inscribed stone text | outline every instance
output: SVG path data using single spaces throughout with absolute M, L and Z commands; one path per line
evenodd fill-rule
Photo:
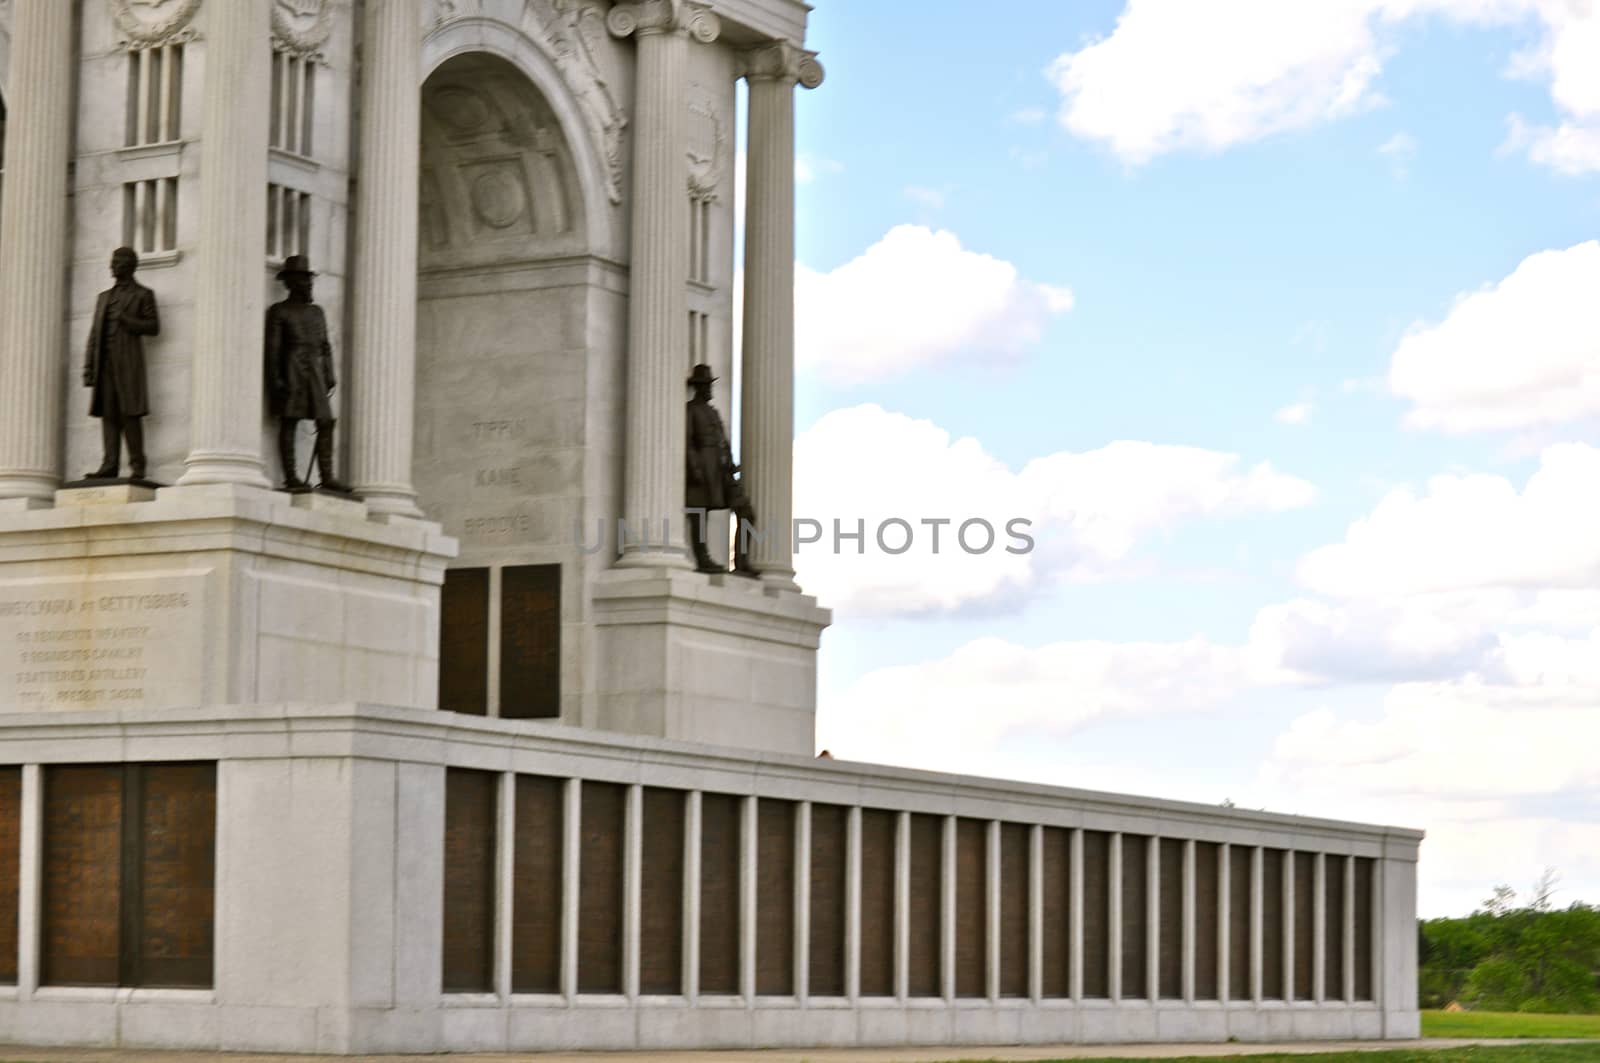
M 10 668 L 0 669 L 0 680 L 9 680 L 0 711 L 103 708 L 146 705 L 148 681 L 158 676 L 168 689 L 178 677 L 170 675 L 161 647 L 188 635 L 197 595 L 185 590 L 142 593 L 75 594 L 67 591 L 24 598 L 14 589 L 0 591 L 0 652 L 10 653 Z

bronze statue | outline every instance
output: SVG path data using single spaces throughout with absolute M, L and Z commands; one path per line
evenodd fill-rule
M 152 291 L 132 279 L 139 263 L 135 250 L 121 246 L 112 253 L 110 268 L 116 284 L 98 295 L 88 339 L 83 370 L 83 385 L 92 389 L 90 415 L 101 419 L 104 450 L 102 465 L 86 479 L 115 479 L 120 473 L 122 443 L 125 437 L 133 480 L 144 480 L 147 467 L 141 420 L 149 413 L 147 379 L 142 337 L 159 335 L 160 327 L 156 302 Z
M 735 573 L 750 577 L 758 576 L 748 557 L 748 536 L 745 529 L 754 526 L 755 513 L 739 478 L 739 466 L 733 462 L 729 440 L 720 414 L 710 403 L 715 378 L 708 364 L 698 364 L 687 381 L 694 390 L 694 397 L 688 402 L 686 413 L 687 443 L 687 476 L 685 502 L 688 513 L 690 534 L 698 571 L 718 573 L 727 569 L 711 560 L 707 546 L 705 516 L 708 511 L 730 509 L 739 522 L 735 543 Z
M 304 255 L 290 255 L 276 276 L 288 290 L 288 297 L 268 308 L 265 333 L 266 366 L 271 412 L 280 418 L 278 440 L 284 475 L 283 488 L 292 492 L 310 490 L 306 479 L 296 474 L 295 433 L 299 420 L 314 419 L 316 426 L 315 459 L 320 475 L 320 490 L 348 494 L 350 490 L 335 478 L 333 467 L 335 417 L 329 399 L 336 385 L 332 354 L 324 311 L 312 301 L 313 273 Z

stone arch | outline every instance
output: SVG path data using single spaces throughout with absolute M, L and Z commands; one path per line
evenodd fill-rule
M 579 101 L 551 55 L 522 30 L 493 18 L 465 16 L 452 19 L 425 35 L 422 54 L 423 86 L 450 61 L 466 55 L 486 56 L 501 61 L 525 77 L 555 119 L 569 151 L 577 179 L 587 252 L 615 259 L 624 257 L 611 203 L 605 191 L 611 181 L 610 167 L 590 132 Z
M 503 59 L 484 52 L 462 52 L 436 67 L 423 84 L 421 114 L 419 257 L 422 270 L 527 261 L 582 254 L 588 251 L 586 203 L 592 195 L 583 188 L 570 143 L 551 108 L 519 70 Z

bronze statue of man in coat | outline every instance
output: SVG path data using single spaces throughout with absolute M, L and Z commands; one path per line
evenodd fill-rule
M 755 526 L 755 513 L 739 478 L 739 466 L 733 462 L 730 443 L 721 417 L 710 401 L 715 380 L 710 367 L 702 363 L 694 367 L 687 383 L 695 390 L 686 410 L 687 468 L 685 503 L 688 513 L 690 536 L 698 571 L 721 572 L 727 569 L 712 560 L 707 545 L 705 516 L 707 512 L 730 509 L 739 522 L 735 543 L 735 573 L 751 577 L 759 576 L 749 559 L 746 528 Z
M 116 284 L 98 295 L 89 334 L 83 370 L 83 385 L 92 389 L 90 415 L 101 419 L 104 455 L 101 466 L 85 478 L 108 479 L 119 477 L 122 443 L 126 440 L 132 479 L 143 480 L 148 469 L 141 423 L 150 410 L 142 337 L 159 335 L 160 325 L 154 293 L 133 279 L 139 261 L 135 250 L 121 246 L 112 253 L 110 268 Z
M 336 385 L 332 350 L 324 312 L 312 299 L 314 273 L 309 267 L 305 255 L 289 255 L 276 277 L 288 289 L 288 297 L 268 308 L 265 331 L 265 359 L 271 412 L 280 419 L 278 439 L 286 491 L 304 491 L 310 487 L 296 470 L 295 435 L 299 420 L 312 419 L 316 425 L 315 457 L 322 490 L 347 494 L 349 489 L 335 478 L 333 466 L 335 417 L 329 399 Z

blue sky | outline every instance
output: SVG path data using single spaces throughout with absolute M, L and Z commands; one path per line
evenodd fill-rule
M 808 40 L 828 69 L 824 86 L 799 96 L 797 515 L 876 523 L 888 516 L 1034 520 L 1031 556 L 930 554 L 925 536 L 904 556 L 801 550 L 800 580 L 838 611 L 823 644 L 819 740 L 840 755 L 1425 827 L 1423 913 L 1466 912 L 1500 881 L 1524 888 L 1547 864 L 1561 872 L 1566 899 L 1599 900 L 1600 588 L 1600 437 L 1600 11 L 1558 0 L 1210 0 L 1201 18 L 1186 0 L 1022 4 L 995 21 L 966 4 L 833 0 L 816 5 Z

